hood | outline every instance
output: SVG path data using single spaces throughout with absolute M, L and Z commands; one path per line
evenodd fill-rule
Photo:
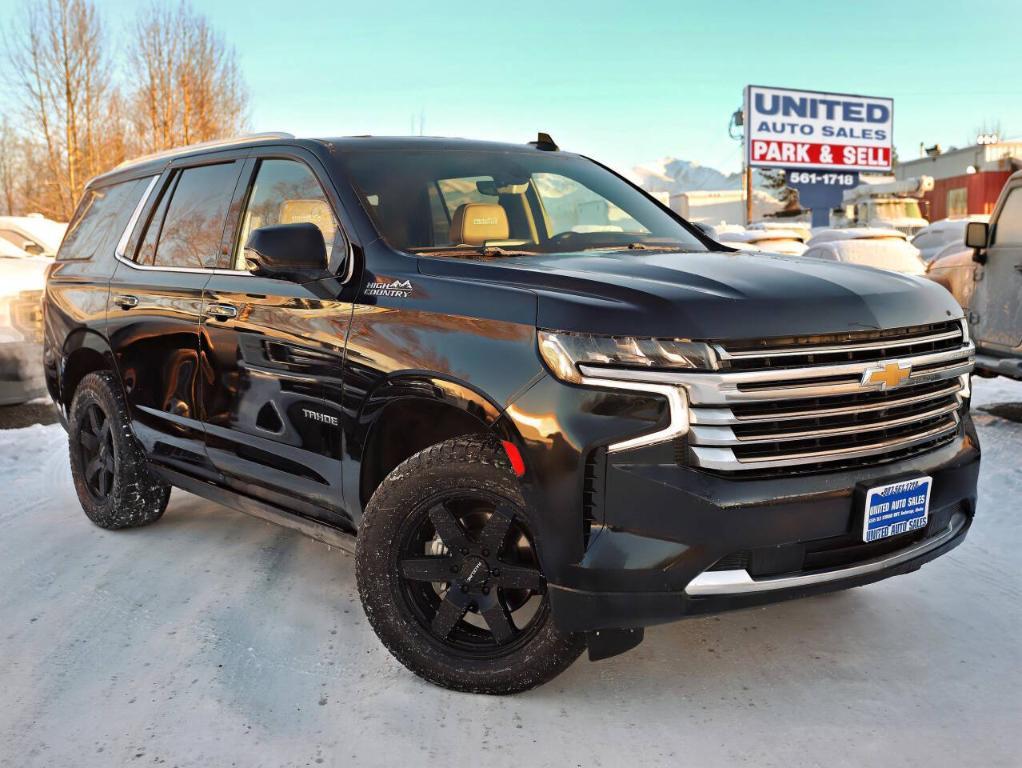
M 537 325 L 544 328 L 610 334 L 675 337 L 702 340 L 751 338 L 891 328 L 948 320 L 963 313 L 946 289 L 928 280 L 866 267 L 771 254 L 707 252 L 694 253 L 589 251 L 584 253 L 471 259 L 420 258 L 419 268 L 423 274 L 497 283 L 529 289 L 538 296 Z

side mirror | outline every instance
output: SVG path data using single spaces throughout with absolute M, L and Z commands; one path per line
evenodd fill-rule
M 989 224 L 984 222 L 968 222 L 966 226 L 964 242 L 966 247 L 974 249 L 973 261 L 981 264 L 986 262 L 986 257 L 982 250 L 986 248 L 989 240 Z
M 263 227 L 252 231 L 245 246 L 245 256 L 256 275 L 290 280 L 296 282 L 306 282 L 328 276 L 326 248 L 321 230 L 312 223 L 303 222 Z
M 43 255 L 44 252 L 42 247 L 38 244 L 32 241 L 25 241 L 21 247 L 25 252 L 31 255 Z

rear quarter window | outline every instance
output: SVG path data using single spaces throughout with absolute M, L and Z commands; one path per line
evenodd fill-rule
M 142 195 L 151 177 L 147 177 L 87 190 L 73 216 L 57 256 L 59 261 L 89 259 L 96 257 L 112 257 L 117 243 Z

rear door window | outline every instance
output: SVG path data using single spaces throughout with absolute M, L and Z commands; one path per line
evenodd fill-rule
M 112 255 L 117 244 L 151 178 L 146 177 L 87 191 L 75 212 L 57 256 L 58 260 L 88 259 L 98 255 Z
M 161 228 L 166 215 L 167 208 L 171 199 L 178 179 L 176 174 L 163 190 L 160 196 L 145 233 L 135 257 L 137 263 L 150 266 L 154 264 L 155 255 Z
M 240 163 L 228 163 L 186 168 L 178 172 L 161 223 L 158 209 L 150 223 L 150 231 L 154 226 L 159 228 L 153 264 L 158 267 L 202 269 L 216 267 L 220 256 L 220 247 L 228 210 L 240 172 Z M 143 246 L 151 237 L 148 231 Z

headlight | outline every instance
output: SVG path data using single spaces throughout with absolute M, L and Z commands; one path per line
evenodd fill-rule
M 608 366 L 622 368 L 670 370 L 712 370 L 716 368 L 716 357 L 707 344 L 677 339 L 622 336 L 609 336 L 541 330 L 538 335 L 540 354 L 551 371 L 561 380 L 580 384 L 582 377 L 578 365 Z

